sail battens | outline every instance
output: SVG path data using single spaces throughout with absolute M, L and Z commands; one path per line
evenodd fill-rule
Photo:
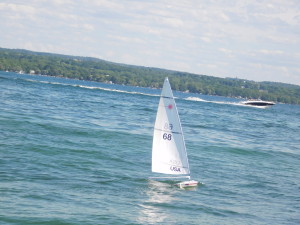
M 176 134 L 181 134 L 181 135 L 184 133 L 175 131 L 161 129 L 157 128 L 154 128 L 155 130 L 169 133 Z
M 174 97 L 164 96 L 160 96 L 163 98 L 170 99 L 174 99 Z

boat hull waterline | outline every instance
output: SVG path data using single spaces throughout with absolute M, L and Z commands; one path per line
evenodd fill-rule
M 275 103 L 270 101 L 254 100 L 250 100 L 242 102 L 242 104 L 252 106 L 271 106 L 275 105 Z
M 178 186 L 180 188 L 186 188 L 197 187 L 199 182 L 194 180 L 187 180 L 189 181 L 184 181 L 176 184 L 176 186 Z

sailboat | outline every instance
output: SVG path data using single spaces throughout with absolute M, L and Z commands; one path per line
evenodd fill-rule
M 188 180 L 175 184 L 181 188 L 190 187 L 194 187 L 198 185 L 198 182 L 194 180 L 191 180 L 190 171 L 184 138 L 176 104 L 168 78 L 165 78 L 162 90 L 158 107 L 156 119 L 154 129 L 152 151 L 152 172 L 173 175 L 169 177 L 153 177 L 156 178 L 169 178 L 173 179 L 184 178 L 188 178 Z

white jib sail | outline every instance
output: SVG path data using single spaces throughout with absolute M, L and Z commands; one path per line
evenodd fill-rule
M 167 174 L 175 174 L 180 175 L 184 174 L 189 175 L 190 173 L 188 161 L 184 139 L 179 117 L 177 109 L 168 78 L 166 78 L 163 87 L 160 99 L 155 123 L 153 139 L 152 154 L 152 172 Z

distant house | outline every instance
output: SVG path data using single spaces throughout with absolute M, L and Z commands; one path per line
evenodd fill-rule
M 30 73 L 31 74 L 35 74 L 35 71 L 34 70 L 30 70 L 29 74 Z

